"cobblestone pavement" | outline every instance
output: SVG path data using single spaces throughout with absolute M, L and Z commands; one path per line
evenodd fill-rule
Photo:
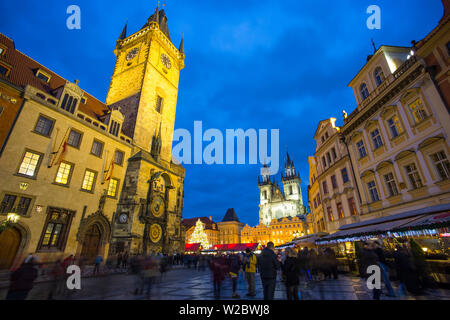
M 155 300 L 214 300 L 211 272 L 207 271 L 199 271 L 176 267 L 165 275 L 163 279 L 154 284 L 150 299 Z M 148 298 L 143 295 L 134 295 L 136 277 L 125 273 L 120 273 L 102 276 L 81 278 L 81 290 L 74 290 L 55 297 L 57 299 L 104 300 L 144 300 Z M 339 279 L 310 282 L 302 281 L 300 288 L 301 298 L 305 300 L 371 300 L 371 292 L 367 289 L 363 280 L 352 275 L 340 275 Z M 392 298 L 382 295 L 381 300 L 450 300 L 450 290 L 442 289 L 428 290 L 423 296 L 409 296 Z M 35 285 L 27 298 L 31 300 L 42 300 L 47 298 L 51 282 L 42 282 Z M 253 298 L 246 297 L 246 284 L 240 281 L 238 285 L 238 293 L 242 299 L 251 300 L 259 300 L 263 299 L 261 279 L 256 275 L 256 287 L 257 295 Z M 237 300 L 232 298 L 231 281 L 227 279 L 223 283 L 221 295 L 222 300 Z M 284 284 L 278 281 L 275 293 L 275 299 L 286 299 Z M 0 291 L 0 299 L 4 299 L 7 290 L 4 286 Z M 394 290 L 398 290 L 398 284 L 393 282 Z

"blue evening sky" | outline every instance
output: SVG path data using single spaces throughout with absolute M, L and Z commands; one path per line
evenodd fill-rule
M 352 111 L 356 106 L 352 91 L 347 85 L 364 64 L 367 56 L 373 52 L 371 37 L 379 45 L 410 46 L 411 40 L 420 40 L 435 27 L 442 16 L 443 8 L 440 0 L 419 1 L 409 0 L 386 1 L 374 0 L 335 1 L 313 0 L 266 1 L 262 0 L 223 1 L 201 0 L 168 0 L 165 7 L 173 43 L 178 47 L 183 31 L 186 51 L 186 67 L 181 74 L 175 127 L 193 131 L 193 121 L 203 120 L 203 129 L 216 128 L 225 133 L 225 129 L 280 129 L 280 167 L 284 166 L 286 146 L 302 178 L 303 199 L 307 203 L 308 156 L 314 154 L 315 146 L 313 136 L 319 121 L 331 117 L 338 117 L 338 125 L 342 123 L 342 110 Z M 49 0 L 41 1 L 27 0 L 19 2 L 0 1 L 0 31 L 15 41 L 15 47 L 68 80 L 79 79 L 82 88 L 104 102 L 115 62 L 114 45 L 128 17 L 128 34 L 138 31 L 154 11 L 157 1 Z M 261 165 L 186 165 L 184 217 L 212 216 L 216 221 L 221 221 L 227 209 L 233 207 L 242 222 L 255 226 L 258 222 L 259 191 L 257 181 Z M 66 7 L 76 3 L 81 9 L 81 30 L 67 30 L 66 25 Z M 366 28 L 367 7 L 374 4 L 381 8 L 381 30 L 370 30 Z

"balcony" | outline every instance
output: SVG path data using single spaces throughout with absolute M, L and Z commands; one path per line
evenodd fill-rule
M 358 113 L 362 111 L 368 106 L 375 100 L 379 97 L 383 96 L 386 93 L 396 84 L 398 79 L 407 72 L 410 68 L 416 64 L 417 60 L 417 56 L 413 56 L 406 61 L 393 73 L 388 76 L 381 85 L 377 87 L 374 91 L 372 91 L 368 97 L 360 103 L 357 107 L 344 121 L 345 124 L 349 123 L 353 119 L 355 118 Z

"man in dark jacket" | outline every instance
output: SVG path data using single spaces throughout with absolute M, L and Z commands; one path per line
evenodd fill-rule
M 34 261 L 33 259 L 30 261 L 22 264 L 19 269 L 18 269 L 11 274 L 10 280 L 10 284 L 6 299 L 7 300 L 25 300 L 30 290 L 33 288 L 34 282 L 38 275 L 38 272 L 34 266 Z
M 269 242 L 266 247 L 258 258 L 258 267 L 260 274 L 262 282 L 264 294 L 264 300 L 273 300 L 274 296 L 277 274 L 277 270 L 280 269 L 280 264 L 274 251 L 274 246 L 273 242 Z

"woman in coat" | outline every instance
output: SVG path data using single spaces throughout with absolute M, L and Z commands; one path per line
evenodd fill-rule
M 298 292 L 299 280 L 299 276 L 300 270 L 297 255 L 294 249 L 288 248 L 286 251 L 286 258 L 282 267 L 283 274 L 285 279 L 286 291 L 288 300 L 299 300 Z

